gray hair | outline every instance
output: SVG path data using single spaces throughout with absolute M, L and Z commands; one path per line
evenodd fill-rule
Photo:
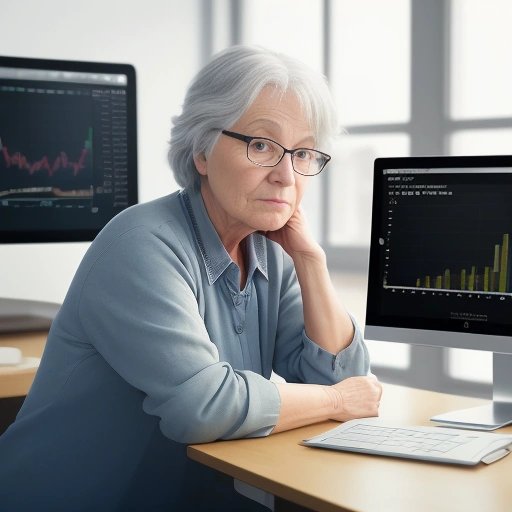
M 250 106 L 265 86 L 270 85 L 283 92 L 292 91 L 297 97 L 307 121 L 314 133 L 316 144 L 328 145 L 339 130 L 334 104 L 325 78 L 296 59 L 261 47 L 240 45 L 230 47 L 216 55 L 193 79 L 186 94 L 181 114 L 172 118 L 171 138 L 168 159 L 176 181 L 182 187 L 190 187 L 200 178 L 192 157 L 203 154 L 207 156 L 217 141 L 221 130 L 231 128 Z

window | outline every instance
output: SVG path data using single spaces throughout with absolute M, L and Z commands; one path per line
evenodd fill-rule
M 483 5 L 480 0 L 451 0 L 449 13 L 450 25 L 450 113 L 452 120 L 470 119 L 479 120 L 512 117 L 512 66 L 508 65 L 512 43 L 512 34 L 510 27 L 512 16 L 512 3 L 508 0 L 494 0 Z
M 333 162 L 329 164 L 328 172 L 329 187 L 328 212 L 329 226 L 328 237 L 329 245 L 336 246 L 369 246 L 370 234 L 373 174 L 373 163 L 375 158 L 382 156 L 408 156 L 410 149 L 409 136 L 405 133 L 377 133 L 351 134 L 349 129 L 349 134 L 342 137 L 333 155 Z
M 242 2 L 243 13 L 241 23 L 241 42 L 245 44 L 253 44 L 265 46 L 297 58 L 319 71 L 323 71 L 322 24 L 323 1 L 319 0 L 258 0 Z
M 365 126 L 376 128 L 375 125 L 394 123 L 408 123 L 410 115 L 410 0 L 388 0 L 384 3 L 380 0 L 336 0 L 330 3 L 330 81 L 342 122 L 346 127 Z
M 510 154 L 512 151 L 512 128 L 481 128 L 479 129 L 455 130 L 449 135 L 449 152 L 453 155 L 461 155 Z

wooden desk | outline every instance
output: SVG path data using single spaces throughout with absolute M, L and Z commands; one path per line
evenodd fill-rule
M 20 369 L 9 367 L 0 367 L 0 398 L 19 397 L 24 396 L 28 393 L 36 372 L 38 368 L 34 367 L 27 369 Z M 5 346 L 16 347 L 20 349 L 24 357 L 41 357 L 48 333 L 44 331 L 42 332 L 34 332 L 4 335 L 0 335 L 0 346 Z
M 510 512 L 512 508 L 512 454 L 489 466 L 482 465 L 470 468 L 375 456 L 337 452 L 300 446 L 300 441 L 335 426 L 336 422 L 326 422 L 262 438 L 219 442 L 188 446 L 188 456 L 192 459 L 291 502 L 319 511 L 398 512 Z M 481 404 L 481 400 L 448 395 L 385 384 L 381 406 L 381 418 L 413 424 L 433 424 L 427 419 L 434 414 Z M 499 431 L 512 434 L 512 426 Z

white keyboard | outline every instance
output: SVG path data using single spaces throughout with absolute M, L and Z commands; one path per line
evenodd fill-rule
M 436 427 L 412 426 L 393 424 L 374 418 L 353 420 L 343 423 L 337 427 L 303 442 L 307 446 L 326 448 L 337 450 L 424 460 L 456 464 L 475 465 L 481 462 L 489 464 L 509 454 L 512 449 L 512 435 L 498 434 Z

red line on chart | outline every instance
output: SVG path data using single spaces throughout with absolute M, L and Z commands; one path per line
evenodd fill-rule
M 11 155 L 8 150 L 8 146 L 3 146 L 0 138 L 0 148 L 4 158 L 6 167 L 18 167 L 18 169 L 28 171 L 30 175 L 42 170 L 47 171 L 49 177 L 53 176 L 59 169 L 72 169 L 75 177 L 85 166 L 85 161 L 89 152 L 87 148 L 83 148 L 77 162 L 71 161 L 68 156 L 64 151 L 60 151 L 58 155 L 51 165 L 47 156 L 43 156 L 42 158 L 31 163 L 24 155 L 19 152 L 15 152 Z

